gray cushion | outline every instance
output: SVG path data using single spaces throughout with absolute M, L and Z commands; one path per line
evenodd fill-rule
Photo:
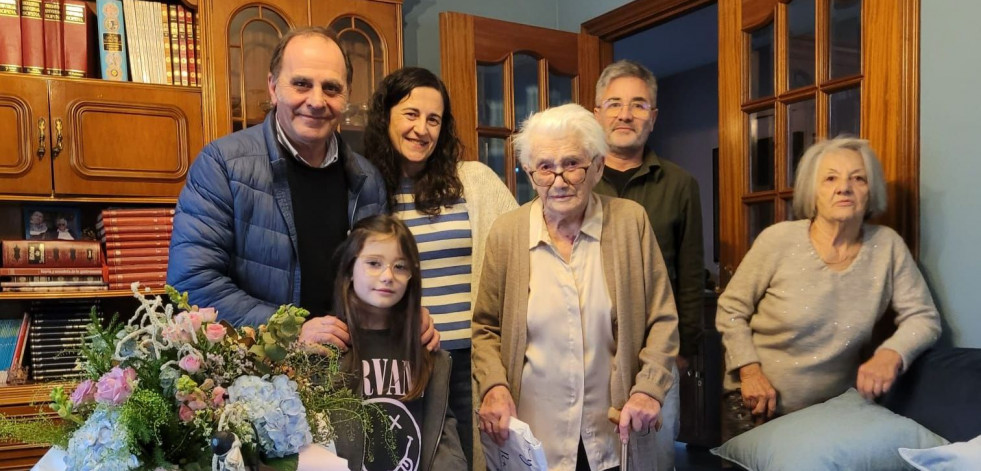
M 753 471 L 780 470 L 804 470 L 892 471 L 910 468 L 899 455 L 898 448 L 928 448 L 946 444 L 946 440 L 907 418 L 897 415 L 883 407 L 865 400 L 855 389 L 850 389 L 841 395 L 824 402 L 773 420 L 738 436 L 711 451 L 717 455 Z

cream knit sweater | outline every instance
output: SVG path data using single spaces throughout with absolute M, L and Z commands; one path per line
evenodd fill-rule
M 874 324 L 890 306 L 896 313 L 897 332 L 876 348 L 890 348 L 902 356 L 904 369 L 940 336 L 939 315 L 922 275 L 901 237 L 889 227 L 866 224 L 862 230 L 863 244 L 855 260 L 843 271 L 830 270 L 816 253 L 809 239 L 809 220 L 799 220 L 774 224 L 759 235 L 719 300 L 716 323 L 726 349 L 726 389 L 739 388 L 738 368 L 759 361 L 764 373 L 778 393 L 778 412 L 787 413 L 837 396 L 855 383 L 861 348 L 869 342 Z

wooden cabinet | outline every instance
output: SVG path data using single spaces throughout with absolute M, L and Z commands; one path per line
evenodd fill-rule
M 280 38 L 291 29 L 312 25 L 330 26 L 339 34 L 341 46 L 348 54 L 354 70 L 354 82 L 350 99 L 352 113 L 358 113 L 383 77 L 402 66 L 402 19 L 401 0 L 356 0 L 321 2 L 288 1 L 260 2 L 241 0 L 223 0 L 212 2 L 202 2 L 202 15 L 209 54 L 205 69 L 212 92 L 206 128 L 208 138 L 215 138 L 262 122 L 270 106 L 267 81 L 271 56 Z
M 63 197 L 92 196 L 121 197 L 177 197 L 192 159 L 203 145 L 201 91 L 195 88 L 172 87 L 90 80 L 64 79 L 0 74 L 0 126 L 13 131 L 11 139 L 0 139 L 0 194 Z
M 4 386 L 0 395 L 0 413 L 8 417 L 34 417 L 42 415 L 56 418 L 56 414 L 45 406 L 37 404 L 45 401 L 52 385 L 23 385 L 21 386 Z M 18 443 L 2 442 L 0 449 L 0 471 L 6 471 L 10 470 L 25 471 L 30 470 L 42 455 L 47 451 L 47 447 Z

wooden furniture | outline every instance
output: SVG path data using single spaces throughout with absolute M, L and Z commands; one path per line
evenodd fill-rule
M 22 208 L 29 205 L 81 206 L 86 226 L 94 224 L 97 212 L 106 206 L 174 205 L 194 158 L 207 142 L 237 130 L 261 122 L 269 108 L 267 79 L 270 56 L 280 37 L 292 28 L 314 25 L 333 26 L 339 33 L 341 45 L 350 56 L 355 73 L 350 118 L 346 117 L 345 138 L 360 141 L 357 115 L 379 81 L 388 73 L 402 66 L 402 0 L 333 0 L 329 2 L 225 0 L 163 0 L 169 4 L 180 4 L 196 13 L 200 26 L 202 81 L 200 88 L 0 73 L 0 128 L 5 130 L 0 140 L 0 239 L 23 238 Z M 18 318 L 32 301 L 42 299 L 101 298 L 105 312 L 132 313 L 137 305 L 126 290 L 96 293 L 0 293 L 0 317 Z M 29 417 L 39 412 L 34 403 L 46 403 L 51 383 L 0 387 L 0 414 Z M 46 449 L 0 441 L 0 470 L 28 470 Z M 87 0 L 93 13 L 96 0 Z

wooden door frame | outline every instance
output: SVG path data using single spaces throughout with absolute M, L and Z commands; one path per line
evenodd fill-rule
M 863 31 L 863 45 L 873 37 L 895 42 L 898 53 L 887 57 L 863 58 L 865 77 L 879 83 L 890 80 L 895 84 L 889 96 L 871 96 L 863 85 L 862 137 L 867 138 L 882 160 L 889 188 L 889 212 L 877 221 L 892 227 L 903 236 L 914 256 L 919 254 L 919 84 L 920 0 L 896 0 L 900 6 L 886 13 L 894 16 L 890 24 L 903 26 Z M 719 75 L 740 72 L 742 66 L 730 49 L 743 45 L 739 38 L 726 37 L 720 32 L 742 28 L 739 3 L 773 3 L 785 0 L 636 0 L 581 24 L 579 49 L 581 74 L 580 103 L 595 103 L 595 89 L 587 84 L 596 82 L 603 68 L 613 62 L 613 42 L 713 3 L 719 4 Z M 719 194 L 746 185 L 740 155 L 745 146 L 742 113 L 742 89 L 719 89 Z M 720 220 L 738 221 L 720 227 L 720 240 L 740 241 L 745 216 L 741 201 L 719 201 Z M 749 247 L 743 243 L 724 244 L 720 248 L 720 275 L 726 282 Z M 863 18 L 884 13 L 863 6 Z
M 580 102 L 589 108 L 595 101 L 595 84 L 602 70 L 613 61 L 613 42 L 688 13 L 716 2 L 716 0 L 636 0 L 585 22 L 581 26 L 579 49 L 580 74 L 582 86 L 580 88 Z

